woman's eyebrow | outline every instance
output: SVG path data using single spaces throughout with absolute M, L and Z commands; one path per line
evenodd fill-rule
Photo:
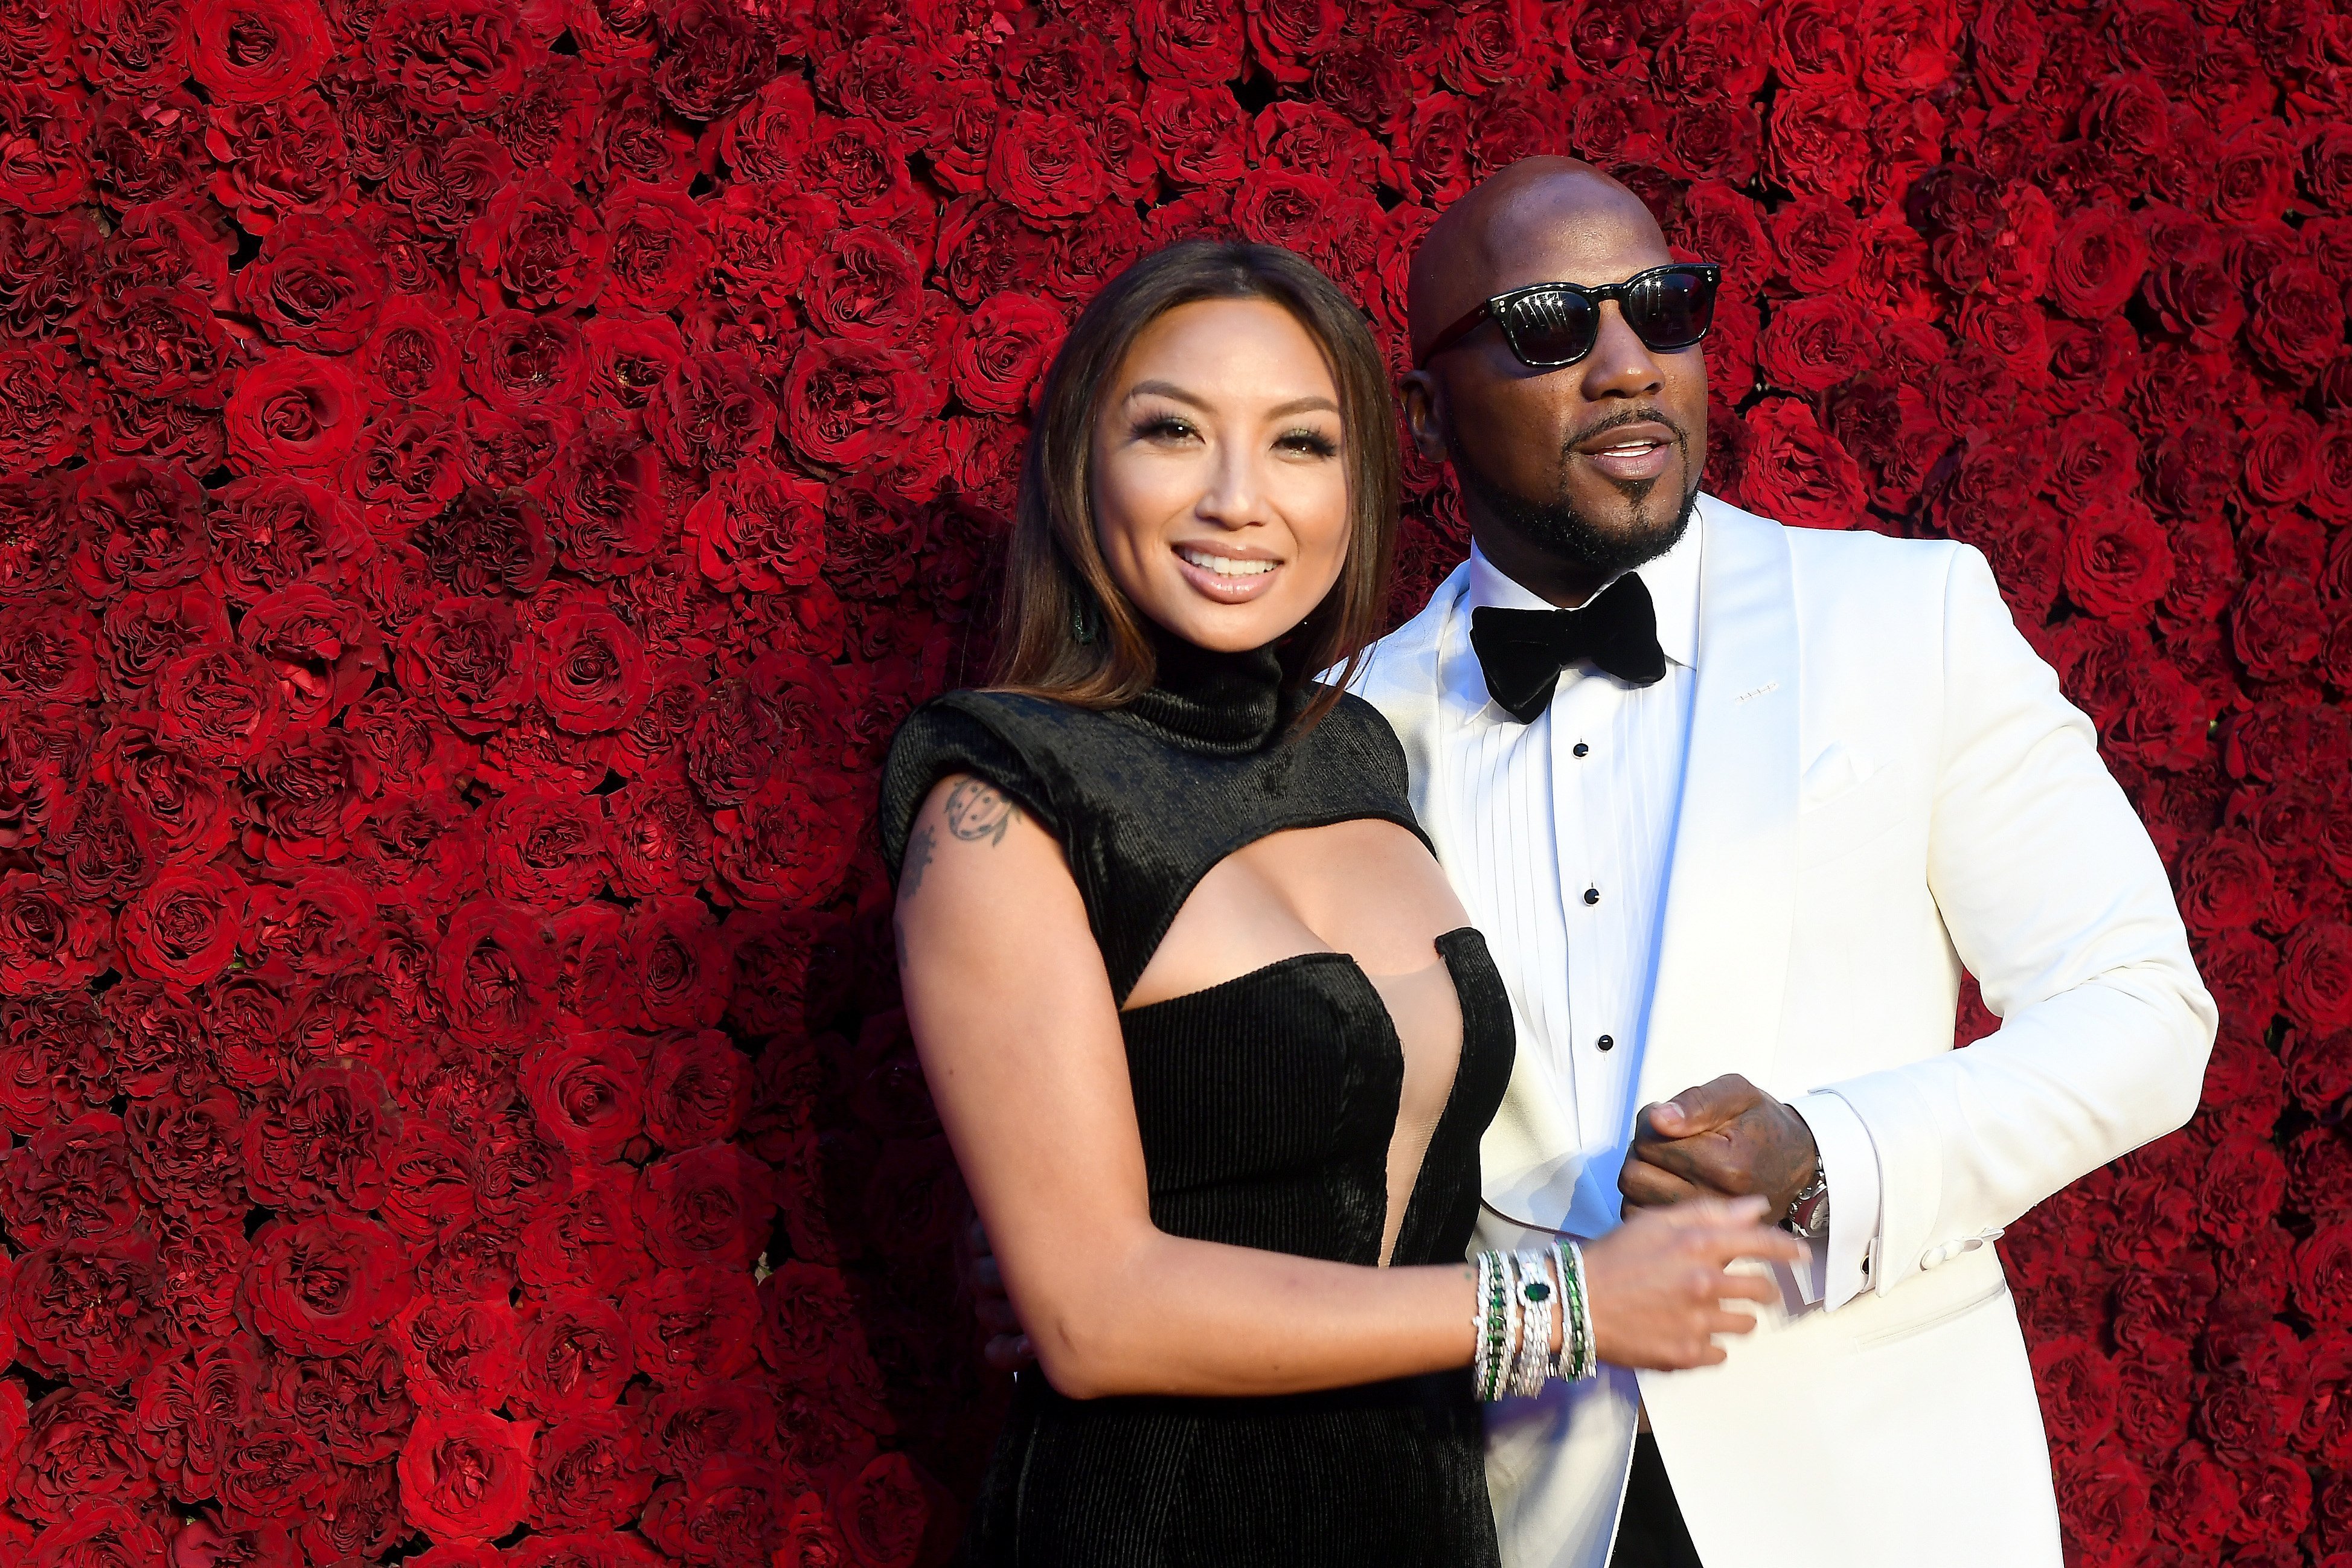
M 1154 379 L 1141 382 L 1131 388 L 1126 396 L 1129 399 L 1143 395 L 1159 395 L 1206 411 L 1212 405 L 1201 397 L 1171 382 Z M 1318 394 L 1310 394 L 1286 402 L 1267 412 L 1270 417 L 1277 418 L 1304 412 L 1318 411 L 1339 412 L 1333 399 Z

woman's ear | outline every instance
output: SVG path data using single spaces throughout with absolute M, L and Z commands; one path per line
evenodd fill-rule
M 1417 370 L 1405 374 L 1400 384 L 1407 429 L 1418 453 L 1429 462 L 1443 464 L 1447 456 L 1437 383 L 1426 371 Z

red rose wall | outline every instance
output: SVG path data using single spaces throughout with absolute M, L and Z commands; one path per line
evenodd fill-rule
M 0 1561 L 59 1568 L 903 1565 L 944 1555 L 994 1420 L 952 1254 L 964 1203 L 897 1010 L 871 786 L 891 728 L 918 700 L 983 671 L 989 583 L 1035 382 L 1073 311 L 1122 264 L 1168 238 L 1229 230 L 1304 251 L 1360 298 L 1395 351 L 1405 264 L 1434 211 L 1524 152 L 1576 151 L 1633 182 L 1684 253 L 1725 263 L 1727 291 L 1711 342 L 1713 489 L 1791 524 L 1953 536 L 1982 548 L 2164 849 L 2225 1024 L 2196 1123 L 2049 1202 L 2002 1242 L 2032 1338 L 2073 1555 L 2079 1563 L 2352 1563 L 2352 382 L 2344 287 L 2352 272 L 2352 21 L 2315 0 L 1422 3 L 889 0 L 8 0 L 0 8 Z M 1442 474 L 1415 470 L 1395 611 L 1407 612 L 1465 547 Z

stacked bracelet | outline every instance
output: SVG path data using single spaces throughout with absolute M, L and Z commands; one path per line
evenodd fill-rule
M 1598 1369 L 1580 1250 L 1574 1241 L 1563 1240 L 1549 1249 L 1519 1252 L 1486 1251 L 1474 1259 L 1476 1296 L 1473 1320 L 1475 1347 L 1471 1371 L 1477 1397 L 1491 1402 L 1510 1395 L 1528 1396 L 1539 1394 L 1547 1380 L 1580 1381 L 1596 1376 Z M 1560 1348 L 1556 1356 L 1549 1348 L 1555 1321 L 1560 1330 Z

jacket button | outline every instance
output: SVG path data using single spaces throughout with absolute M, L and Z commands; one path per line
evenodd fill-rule
M 1596 887 L 1588 887 L 1582 895 L 1584 903 L 1588 905 L 1596 905 L 1601 900 L 1601 894 Z
M 1572 747 L 1572 755 L 1580 758 L 1587 756 L 1591 749 L 1588 744 L 1580 741 Z
M 1614 1047 L 1613 1036 L 1607 1034 L 1602 1034 L 1597 1039 L 1597 1048 L 1601 1051 L 1605 1052 L 1610 1051 Z

